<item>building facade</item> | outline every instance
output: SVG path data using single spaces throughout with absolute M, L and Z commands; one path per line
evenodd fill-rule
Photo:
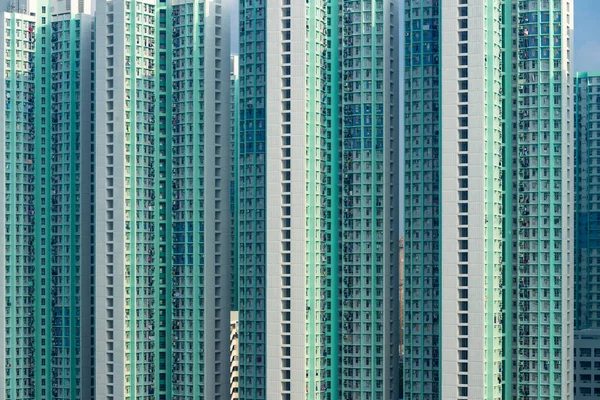
M 575 92 L 575 175 L 576 179 L 575 194 L 576 211 L 575 216 L 576 229 L 575 244 L 576 249 L 575 268 L 575 329 L 600 329 L 600 182 L 596 174 L 599 172 L 600 154 L 600 72 L 576 73 L 574 82 Z
M 400 345 L 399 350 L 402 357 L 404 353 L 404 335 L 403 331 L 404 327 L 404 237 L 401 237 L 399 241 L 399 315 Z
M 98 3 L 96 53 L 97 101 L 96 236 L 97 264 L 102 266 L 95 277 L 96 345 L 95 394 L 97 399 L 229 399 L 230 224 L 229 189 L 230 169 L 229 61 L 229 1 L 146 1 L 115 0 Z
M 239 369 L 239 340 L 238 317 L 238 311 L 231 311 L 230 316 L 230 356 L 229 379 L 230 388 L 229 391 L 229 400 L 235 400 L 239 399 L 239 391 L 238 389 L 239 377 L 238 373 Z
M 575 330 L 574 337 L 574 395 L 573 400 L 588 400 L 600 397 L 600 331 L 596 329 Z
M 405 3 L 405 340 L 404 391 L 406 399 L 476 398 L 563 399 L 572 398 L 573 294 L 572 182 L 573 168 L 572 82 L 569 49 L 572 43 L 573 13 L 571 0 L 540 1 L 416 0 Z
M 230 189 L 231 237 L 230 241 L 231 251 L 231 307 L 232 311 L 238 309 L 238 268 L 237 264 L 238 244 L 238 225 L 236 221 L 238 217 L 237 198 L 237 188 L 239 184 L 237 180 L 237 175 L 238 145 L 237 141 L 239 129 L 239 56 L 236 54 L 232 54 L 230 60 L 230 92 L 229 96 L 230 102 L 230 129 L 231 133 L 230 138 Z
M 3 251 L 0 260 L 0 328 L 3 333 L 0 343 L 0 388 L 0 399 L 29 399 L 50 398 L 59 399 L 90 398 L 92 382 L 92 321 L 90 293 L 93 258 L 92 245 L 93 201 L 91 196 L 93 164 L 93 35 L 92 8 L 89 2 L 64 1 L 15 2 L 2 1 L 1 36 L 0 49 L 4 82 L 0 87 L 0 96 L 5 99 L 5 107 L 0 117 L 3 133 L 0 139 L 0 151 L 4 158 L 0 165 L 0 245 Z
M 257 0 L 240 3 L 238 176 L 239 358 L 239 397 L 257 399 L 390 399 L 398 397 L 398 227 L 399 209 L 398 166 L 398 71 L 397 4 L 390 1 Z

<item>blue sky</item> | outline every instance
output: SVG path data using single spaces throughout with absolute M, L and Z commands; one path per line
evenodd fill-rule
M 575 12 L 574 23 L 575 27 L 574 42 L 574 68 L 576 72 L 593 70 L 600 71 L 600 0 L 575 0 Z

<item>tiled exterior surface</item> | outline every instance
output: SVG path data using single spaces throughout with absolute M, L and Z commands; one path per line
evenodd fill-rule
M 0 96 L 6 100 L 0 122 L 3 126 L 0 148 L 3 159 L 0 169 L 0 245 L 2 249 L 0 285 L 0 328 L 3 333 L 0 345 L 0 399 L 37 399 L 42 398 L 69 399 L 90 397 L 91 391 L 91 354 L 90 275 L 92 271 L 91 226 L 93 215 L 91 192 L 93 130 L 92 109 L 92 20 L 83 3 L 71 12 L 53 6 L 48 0 L 26 6 L 2 2 L 1 39 L 0 49 L 4 81 L 0 89 Z
M 96 276 L 96 397 L 103 399 L 229 399 L 229 315 L 231 299 L 230 252 L 230 183 L 229 13 L 227 1 L 140 1 L 115 0 L 97 4 L 97 52 L 106 55 L 97 60 L 97 155 L 96 196 L 97 214 L 96 245 L 99 265 L 104 267 Z
M 398 163 L 398 40 L 393 33 L 397 28 L 398 4 L 387 1 L 333 1 L 313 0 L 303 3 L 278 0 L 260 0 L 240 3 L 239 135 L 238 140 L 238 232 L 240 364 L 239 385 L 240 398 L 323 399 L 380 399 L 397 397 L 398 311 Z
M 575 330 L 574 337 L 574 395 L 573 400 L 588 400 L 595 399 L 600 397 L 600 330 L 596 329 Z
M 480 0 L 406 0 L 405 5 L 405 227 L 405 399 L 473 398 L 566 399 L 573 395 L 570 374 L 572 363 L 573 266 L 572 237 L 573 126 L 570 105 L 572 88 L 568 53 L 572 40 L 572 3 L 566 0 L 546 1 L 511 0 L 491 3 Z
M 577 73 L 574 80 L 575 90 L 575 139 L 576 143 L 575 160 L 575 199 L 576 205 L 575 224 L 576 228 L 575 239 L 576 252 L 575 265 L 575 325 L 577 329 L 595 329 L 600 328 L 600 181 L 598 177 L 600 161 L 600 73 L 596 72 Z

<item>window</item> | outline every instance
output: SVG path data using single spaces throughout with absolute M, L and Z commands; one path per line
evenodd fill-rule
M 584 370 L 588 370 L 591 369 L 591 362 L 587 361 L 580 361 L 579 366 L 580 364 L 580 368 Z
M 591 357 L 591 348 L 580 348 L 580 356 L 583 357 Z

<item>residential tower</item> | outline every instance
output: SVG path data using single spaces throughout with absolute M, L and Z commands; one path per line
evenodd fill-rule
M 98 3 L 96 55 L 97 98 L 96 175 L 96 257 L 98 268 L 95 277 L 96 346 L 95 393 L 97 399 L 229 399 L 230 225 L 230 162 L 229 65 L 230 59 L 229 2 L 220 0 L 146 1 L 114 0 Z
M 405 2 L 405 370 L 405 399 L 477 398 L 566 399 L 572 398 L 573 294 L 573 109 L 570 49 L 572 45 L 573 11 L 571 1 L 414 0 Z
M 600 181 L 596 174 L 599 170 L 600 156 L 600 72 L 594 72 L 576 73 L 574 82 L 575 90 L 575 190 L 575 249 L 576 253 L 575 262 L 575 323 L 576 329 L 600 329 Z
M 239 397 L 257 399 L 385 399 L 398 398 L 398 254 L 399 223 L 398 153 L 399 140 L 398 99 L 398 4 L 391 1 L 341 1 L 311 0 L 303 3 L 286 0 L 240 1 L 238 177 L 239 357 Z
M 64 1 L 14 2 L 5 0 L 2 4 L 3 15 L 0 25 L 2 40 L 0 44 L 4 82 L 0 87 L 0 96 L 6 100 L 0 123 L 4 127 L 0 143 L 0 152 L 4 158 L 0 165 L 0 245 L 3 251 L 0 261 L 0 329 L 3 333 L 0 343 L 0 383 L 2 399 L 75 399 L 91 397 L 93 358 L 91 284 L 93 260 L 93 150 L 94 130 L 93 107 L 93 37 L 92 4 L 88 2 Z

